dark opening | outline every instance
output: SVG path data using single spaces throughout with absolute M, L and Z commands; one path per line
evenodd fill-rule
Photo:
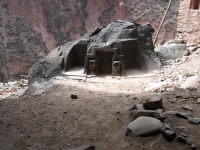
M 100 52 L 96 52 L 96 58 L 97 62 L 98 66 L 97 64 L 98 70 L 98 74 L 107 74 L 111 75 L 112 73 L 112 61 L 114 53 L 115 52 L 111 52 L 99 51 Z
M 122 43 L 123 49 L 124 61 L 125 69 L 136 69 L 136 68 L 140 69 L 141 64 L 140 63 L 140 56 L 141 58 L 139 51 L 137 41 L 127 41 Z
M 84 67 L 85 63 L 86 54 L 87 50 L 87 46 L 85 45 L 77 45 L 73 47 L 69 53 L 68 56 L 66 64 L 66 71 L 73 67 Z
M 199 9 L 200 1 L 200 0 L 191 0 L 190 3 L 190 9 Z

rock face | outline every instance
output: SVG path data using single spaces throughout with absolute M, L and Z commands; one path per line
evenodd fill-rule
M 160 54 L 161 58 L 162 61 L 171 60 L 177 59 L 178 58 L 182 58 L 186 53 L 187 55 L 186 44 L 182 43 L 182 41 L 177 42 L 176 38 L 174 41 L 165 43 L 164 45 L 159 45 L 161 46 L 156 47 L 155 51 L 156 51 Z
M 54 76 L 62 71 L 67 71 L 71 68 L 76 67 L 82 67 L 85 74 L 92 74 L 99 75 L 103 74 L 114 75 L 118 76 L 125 75 L 127 70 L 136 68 L 144 71 L 148 71 L 148 65 L 146 62 L 153 61 L 144 53 L 152 52 L 153 48 L 151 45 L 152 41 L 151 37 L 154 30 L 149 24 L 143 26 L 129 22 L 117 21 L 103 27 L 99 27 L 88 33 L 82 36 L 78 41 L 70 42 L 60 47 L 53 51 L 46 57 L 34 64 L 29 73 L 29 77 L 33 80 L 43 78 L 50 78 Z
M 200 16 L 199 18 L 200 13 L 198 3 L 197 6 L 192 6 L 191 3 L 194 0 L 183 0 L 185 1 L 181 1 L 179 13 L 178 19 L 177 30 L 177 35 L 175 35 L 179 38 L 183 38 L 187 43 L 192 43 L 200 46 L 200 36 L 199 38 L 200 32 Z M 199 4 L 199 1 L 198 2 Z
M 123 5 L 120 5 L 120 0 L 104 0 L 98 1 L 88 0 L 82 1 L 84 0 L 59 0 L 55 1 L 45 0 L 47 1 L 39 0 L 30 0 L 32 1 L 24 0 L 25 1 L 17 0 L 1 0 L 0 5 L 0 80 L 7 78 L 19 77 L 20 74 L 27 74 L 31 66 L 38 60 L 46 55 L 52 50 L 61 45 L 70 41 L 77 40 L 80 36 L 98 26 L 102 26 L 119 19 L 122 20 L 127 20 L 137 22 L 142 24 L 149 23 L 157 30 L 164 14 L 168 1 L 158 0 L 142 0 L 138 1 L 130 0 L 123 1 Z M 167 40 L 172 39 L 175 31 L 179 5 L 180 1 L 173 1 L 169 13 L 168 13 L 158 38 L 157 43 L 162 43 Z

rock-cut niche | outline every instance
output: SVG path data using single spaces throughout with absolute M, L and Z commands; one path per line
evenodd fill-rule
M 200 0 L 191 0 L 190 3 L 190 9 L 194 9 L 198 10 L 200 5 Z

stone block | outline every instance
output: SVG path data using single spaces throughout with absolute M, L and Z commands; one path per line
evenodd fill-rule
M 191 93 L 188 89 L 180 88 L 175 87 L 174 89 L 174 93 L 176 97 L 181 97 L 182 98 L 189 99 L 191 97 Z
M 161 95 L 153 95 L 151 98 L 146 100 L 144 104 L 143 102 L 144 107 L 151 110 L 162 109 L 163 108 L 162 103 L 162 99 Z

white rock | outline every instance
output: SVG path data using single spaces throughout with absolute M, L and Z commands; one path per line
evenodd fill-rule
M 131 131 L 133 136 L 146 136 L 155 134 L 160 132 L 161 127 L 162 129 L 163 124 L 160 120 L 150 117 L 146 117 L 142 116 L 138 118 L 129 124 L 127 128 L 127 132 L 130 132 Z
M 197 88 L 200 84 L 198 79 L 198 75 L 194 76 L 187 78 L 185 82 L 181 85 L 181 88 Z

